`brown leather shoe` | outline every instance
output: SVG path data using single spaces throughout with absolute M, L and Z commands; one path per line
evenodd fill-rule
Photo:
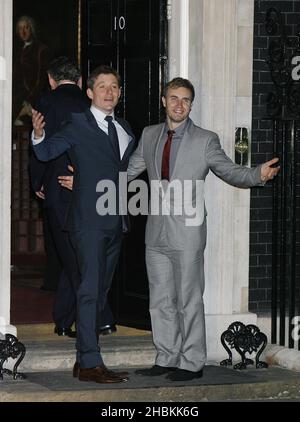
M 128 381 L 128 377 L 122 377 L 115 374 L 110 374 L 112 373 L 108 372 L 105 366 L 96 366 L 98 367 L 90 368 L 80 368 L 79 373 L 79 377 L 77 378 L 81 381 L 89 381 L 99 383 L 119 383 Z
M 104 367 L 108 374 L 113 375 L 114 375 L 124 378 L 122 377 L 126 377 L 130 374 L 126 371 L 115 371 L 109 370 L 105 365 Z
M 126 377 L 130 374 L 129 373 L 125 371 L 114 371 L 110 370 L 104 365 L 101 367 L 106 370 L 107 373 L 111 375 L 115 375 L 121 377 L 121 378 Z M 79 376 L 80 367 L 79 362 L 76 361 L 73 368 L 73 377 L 76 378 Z

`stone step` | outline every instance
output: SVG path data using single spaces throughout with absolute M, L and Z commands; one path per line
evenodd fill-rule
M 13 380 L 6 375 L 0 383 L 0 402 L 74 402 L 87 404 L 87 402 L 103 402 L 105 407 L 112 402 L 143 402 L 148 404 L 154 402 L 172 402 L 175 407 L 177 402 L 231 401 L 266 400 L 285 400 L 300 401 L 300 380 L 299 373 L 274 366 L 267 369 L 260 369 L 250 368 L 243 371 L 239 371 L 215 365 L 206 365 L 204 370 L 202 378 L 184 382 L 172 382 L 164 376 L 154 377 L 146 377 L 135 374 L 134 368 L 127 368 L 129 372 L 129 382 L 117 384 L 98 384 L 91 382 L 83 382 L 73 378 L 70 370 L 66 371 L 34 372 L 27 373 L 27 380 Z M 99 404 L 99 410 L 103 407 Z
M 20 371 L 24 372 L 51 371 L 61 371 L 73 368 L 75 360 L 75 339 L 71 339 L 67 337 L 58 337 L 55 340 L 43 339 L 22 341 L 26 347 L 26 355 L 20 366 Z M 153 364 L 155 355 L 151 334 L 143 336 L 119 336 L 113 335 L 101 337 L 101 352 L 104 361 L 107 366 L 116 368 L 121 367 L 144 366 L 149 366 Z

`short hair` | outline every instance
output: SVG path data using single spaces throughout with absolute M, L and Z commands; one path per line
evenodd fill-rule
M 165 85 L 163 92 L 163 95 L 165 98 L 169 89 L 175 89 L 183 87 L 191 91 L 192 97 L 191 101 L 193 102 L 193 101 L 195 97 L 195 92 L 193 84 L 187 79 L 186 79 L 179 77 L 175 77 Z
M 87 87 L 92 90 L 95 82 L 97 78 L 100 74 L 113 74 L 116 78 L 118 82 L 118 85 L 120 88 L 121 84 L 121 78 L 118 72 L 113 68 L 109 66 L 105 65 L 100 65 L 92 71 L 87 80 Z
M 50 63 L 48 67 L 47 72 L 57 83 L 64 80 L 69 80 L 73 82 L 77 83 L 81 75 L 81 72 L 74 61 L 65 56 L 60 57 L 56 58 Z
M 20 23 L 24 21 L 25 22 L 29 25 L 31 32 L 32 37 L 35 39 L 37 38 L 37 26 L 35 20 L 31 17 L 27 15 L 22 15 L 18 20 L 16 24 L 16 31 L 18 34 Z

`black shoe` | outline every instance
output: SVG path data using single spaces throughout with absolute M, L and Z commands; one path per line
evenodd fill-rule
M 178 368 L 177 367 L 176 371 L 167 375 L 166 378 L 172 381 L 187 381 L 192 380 L 197 378 L 201 378 L 203 375 L 203 370 L 201 369 L 200 371 L 196 372 L 191 371 Z
M 116 326 L 113 324 L 108 324 L 104 326 L 99 328 L 99 335 L 106 335 L 111 334 L 116 332 L 117 330 Z
M 59 336 L 67 336 L 71 338 L 76 338 L 77 333 L 75 332 L 77 331 L 72 331 L 71 327 L 66 328 L 62 327 L 55 326 L 54 333 L 58 335 Z
M 151 376 L 158 376 L 168 374 L 173 371 L 176 371 L 177 368 L 171 367 L 164 367 L 159 365 L 155 365 L 150 368 L 146 368 L 137 370 L 134 372 L 138 375 Z

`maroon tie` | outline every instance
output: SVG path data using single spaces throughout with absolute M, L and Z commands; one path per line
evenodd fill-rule
M 168 134 L 167 140 L 164 146 L 163 154 L 162 159 L 162 163 L 161 176 L 162 180 L 164 179 L 169 180 L 169 166 L 170 154 L 172 138 L 175 131 L 171 130 L 168 130 L 167 134 Z

